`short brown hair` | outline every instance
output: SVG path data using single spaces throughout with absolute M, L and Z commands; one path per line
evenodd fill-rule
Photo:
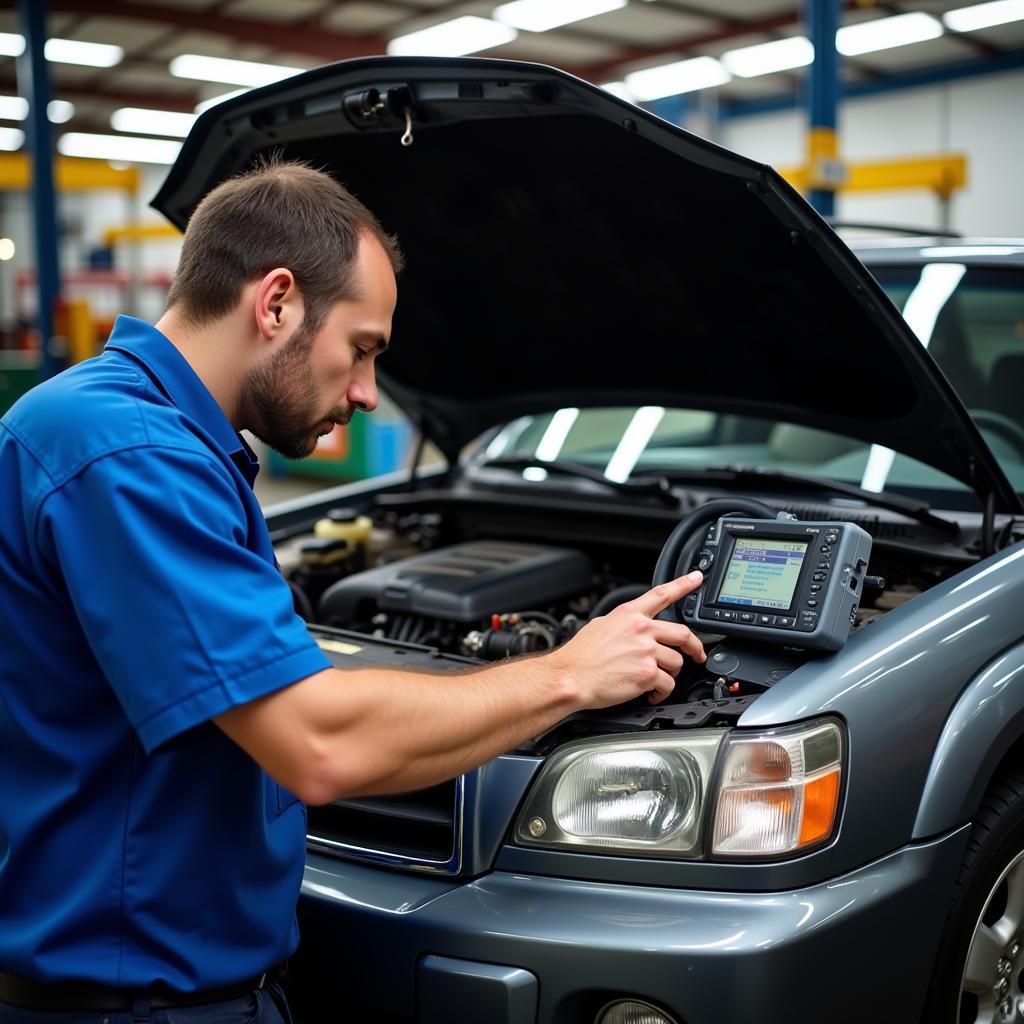
M 354 295 L 353 271 L 360 236 L 366 232 L 381 242 L 397 275 L 404 263 L 396 239 L 386 233 L 373 213 L 331 176 L 304 163 L 271 157 L 250 170 L 224 181 L 205 196 L 192 215 L 185 233 L 179 263 L 168 297 L 168 306 L 179 306 L 186 319 L 199 326 L 228 314 L 239 301 L 243 287 L 277 267 L 286 267 L 293 273 L 304 302 L 307 325 L 317 330 L 335 304 Z

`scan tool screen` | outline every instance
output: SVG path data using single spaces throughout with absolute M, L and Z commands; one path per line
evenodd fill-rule
M 717 599 L 717 603 L 768 609 L 788 609 L 791 605 L 805 556 L 809 546 L 808 542 L 752 537 L 738 537 L 735 542 Z

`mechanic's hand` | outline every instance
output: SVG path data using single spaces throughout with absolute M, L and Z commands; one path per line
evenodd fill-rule
M 703 581 L 702 573 L 696 572 L 656 587 L 632 601 L 622 604 L 606 615 L 590 621 L 563 647 L 552 653 L 580 689 L 581 708 L 601 708 L 620 704 L 647 692 L 650 703 L 658 703 L 672 692 L 685 655 L 699 663 L 706 661 L 702 643 L 685 625 L 654 618 L 663 610 L 699 587 Z

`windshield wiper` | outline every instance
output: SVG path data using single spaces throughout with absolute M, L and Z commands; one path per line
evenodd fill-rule
M 624 494 L 639 497 L 655 497 L 674 507 L 678 505 L 678 498 L 672 493 L 672 485 L 696 482 L 730 482 L 762 489 L 782 485 L 816 493 L 829 493 L 857 499 L 875 507 L 898 513 L 929 526 L 954 538 L 959 536 L 959 524 L 932 514 L 928 503 L 903 496 L 874 492 L 846 482 L 784 470 L 742 465 L 726 465 L 680 470 L 666 470 L 655 473 L 636 473 L 624 481 L 609 479 L 600 470 L 584 464 L 566 460 L 547 461 L 524 455 L 505 455 L 477 464 L 481 468 L 499 468 L 519 471 L 535 468 L 588 480 Z
M 959 536 L 959 524 L 933 514 L 927 503 L 907 497 L 870 491 L 850 483 L 780 469 L 741 465 L 722 465 L 702 469 L 661 471 L 657 477 L 672 483 L 727 481 L 761 488 L 783 485 L 813 492 L 827 492 L 857 499 L 875 507 L 898 513 L 934 528 L 953 537 Z M 631 481 L 643 478 L 634 476 Z
M 477 464 L 478 468 L 497 468 L 521 471 L 532 468 L 540 468 L 548 472 L 584 479 L 604 486 L 614 491 L 636 497 L 654 497 L 673 507 L 678 506 L 678 499 L 672 492 L 669 479 L 663 475 L 646 474 L 621 481 L 608 478 L 599 470 L 581 463 L 559 459 L 548 461 L 529 456 L 506 455 L 499 456 Z

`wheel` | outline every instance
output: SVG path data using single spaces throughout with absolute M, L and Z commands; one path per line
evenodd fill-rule
M 932 1024 L 1019 1024 L 1024 1021 L 1024 770 L 1016 769 L 1002 774 L 990 787 L 977 813 L 936 960 L 923 1021 Z

